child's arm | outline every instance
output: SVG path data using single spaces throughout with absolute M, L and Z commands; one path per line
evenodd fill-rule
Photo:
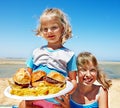
M 73 89 L 68 93 L 71 94 L 75 91 L 75 90 L 77 87 L 76 72 L 76 71 L 72 72 L 69 72 L 69 76 L 68 74 L 69 78 L 70 82 L 71 81 L 73 85 Z
M 26 61 L 27 69 L 27 70 L 30 74 L 31 75 L 33 71 L 33 69 L 35 66 L 33 62 L 33 58 L 31 57 Z
M 105 88 L 104 90 L 101 86 L 100 90 L 101 88 L 100 92 L 100 96 L 98 100 L 99 104 L 99 108 L 108 108 L 108 92 Z
M 30 74 L 31 76 L 33 69 L 28 67 L 27 67 L 27 70 Z
M 73 93 L 77 86 L 77 82 L 76 77 L 77 73 L 76 75 L 77 68 L 76 61 L 76 56 L 74 55 L 68 63 L 67 66 L 68 64 L 67 68 L 68 66 L 68 81 L 69 79 L 72 83 L 74 87 L 72 91 L 68 93 L 71 93 L 69 94 Z
M 68 76 L 70 79 L 71 80 L 76 80 L 76 71 L 72 72 L 69 72 Z

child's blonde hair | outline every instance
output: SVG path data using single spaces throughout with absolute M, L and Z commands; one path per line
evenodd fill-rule
M 86 65 L 89 65 L 90 62 L 92 62 L 92 64 L 96 67 L 97 71 L 97 81 L 101 84 L 102 84 L 103 87 L 107 89 L 110 89 L 108 88 L 112 85 L 111 80 L 106 79 L 106 75 L 99 69 L 99 65 L 97 61 L 96 57 L 89 52 L 83 52 L 79 54 L 77 58 L 77 67 L 79 71 L 80 67 L 82 67 Z
M 64 30 L 62 37 L 62 43 L 63 43 L 68 39 L 72 37 L 72 31 L 71 26 L 68 19 L 66 14 L 62 11 L 60 9 L 54 8 L 49 8 L 51 9 L 46 9 L 42 14 L 40 17 L 40 22 L 38 27 L 36 31 L 36 35 L 38 36 L 42 36 L 41 21 L 42 17 L 46 15 L 49 16 L 47 15 L 51 16 L 52 14 L 52 17 L 57 17 L 59 20 L 61 25 L 63 26 Z

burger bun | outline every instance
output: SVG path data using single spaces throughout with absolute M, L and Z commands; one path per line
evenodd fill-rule
M 65 84 L 66 80 L 64 76 L 58 72 L 53 72 L 55 71 L 51 72 L 47 75 L 46 80 L 46 84 L 49 85 L 53 86 L 57 86 L 61 87 Z
M 13 82 L 14 80 L 15 84 L 19 84 L 17 85 L 25 87 L 29 86 L 29 85 L 31 81 L 31 77 L 28 71 L 24 68 L 21 68 L 17 70 L 13 77 Z
M 39 85 L 44 79 L 45 76 L 46 78 L 46 72 L 42 71 L 35 71 L 37 72 L 33 72 L 32 75 L 32 86 L 34 87 L 39 86 Z

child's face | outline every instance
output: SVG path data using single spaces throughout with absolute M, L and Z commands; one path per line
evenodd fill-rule
M 57 17 L 49 16 L 44 16 L 43 18 L 42 16 L 41 23 L 42 33 L 44 38 L 49 42 L 47 43 L 55 43 L 53 44 L 57 43 L 61 43 L 62 41 L 63 27 L 60 22 L 60 21 Z
M 78 71 L 78 75 L 79 83 L 87 86 L 91 86 L 95 81 L 97 77 L 97 71 L 96 67 L 93 67 L 95 66 L 91 63 L 89 63 L 89 64 L 79 68 Z

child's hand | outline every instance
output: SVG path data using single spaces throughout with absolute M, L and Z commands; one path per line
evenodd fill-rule
M 69 99 L 69 94 L 65 94 L 67 95 L 63 95 L 59 97 L 56 97 L 55 100 L 56 100 L 60 103 L 62 107 L 60 108 L 70 108 Z

